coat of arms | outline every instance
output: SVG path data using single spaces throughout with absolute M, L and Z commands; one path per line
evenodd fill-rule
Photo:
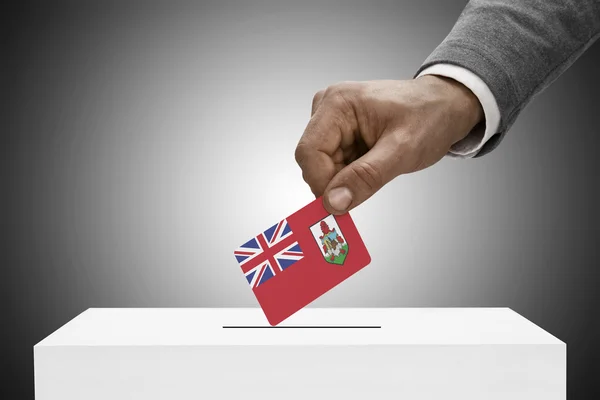
M 322 254 L 326 261 L 333 264 L 343 265 L 348 253 L 348 245 L 344 239 L 341 231 L 333 215 L 329 215 L 329 216 L 310 227 L 313 236 L 318 244 Z

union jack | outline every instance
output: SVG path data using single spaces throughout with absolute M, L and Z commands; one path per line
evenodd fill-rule
M 233 252 L 252 290 L 291 266 L 304 257 L 303 253 L 298 243 L 294 238 L 294 235 L 286 219 L 284 219 L 258 235 L 244 244 Z

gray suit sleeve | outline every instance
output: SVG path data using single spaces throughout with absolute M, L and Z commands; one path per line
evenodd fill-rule
M 431 65 L 441 63 L 457 65 L 467 69 L 479 76 L 488 86 L 495 97 L 500 111 L 501 118 L 497 133 L 489 139 L 475 157 L 479 157 L 488 153 L 498 146 L 525 106 L 538 94 L 552 83 L 586 51 L 600 35 L 600 0 L 470 0 L 450 33 L 425 61 L 414 76 Z

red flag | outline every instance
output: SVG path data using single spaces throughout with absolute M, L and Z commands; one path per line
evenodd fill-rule
M 234 254 L 269 323 L 273 326 L 277 325 L 347 279 L 370 263 L 370 256 L 359 234 L 349 213 L 339 216 L 330 215 L 323 206 L 321 197 L 262 232 L 235 250 Z

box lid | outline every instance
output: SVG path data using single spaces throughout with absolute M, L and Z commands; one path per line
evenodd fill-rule
M 563 344 L 559 340 L 523 317 L 508 308 L 312 308 L 308 307 L 298 312 L 278 326 L 271 328 L 259 308 L 91 308 L 82 313 L 35 346 L 185 346 L 256 345 L 474 345 L 497 344 Z

